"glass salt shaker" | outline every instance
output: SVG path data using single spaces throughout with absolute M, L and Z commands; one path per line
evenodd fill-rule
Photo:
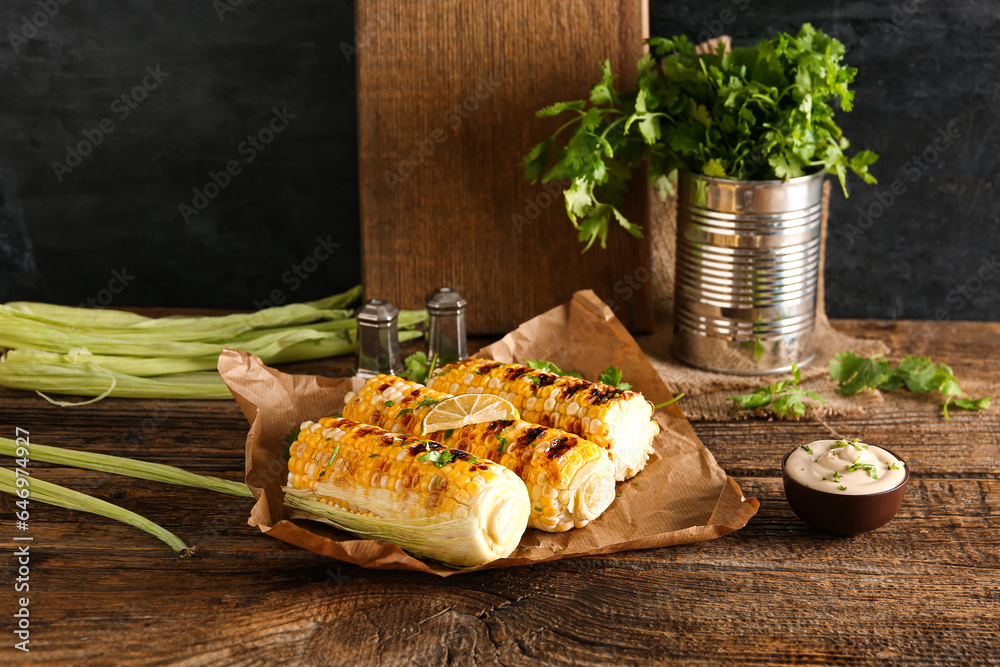
M 358 362 L 357 375 L 364 378 L 371 377 L 380 373 L 399 374 L 403 369 L 398 332 L 398 308 L 389 302 L 377 299 L 371 299 L 357 313 L 357 356 Z
M 440 364 L 468 357 L 465 315 L 466 300 L 454 289 L 447 287 L 441 287 L 428 296 L 426 304 L 429 315 L 429 342 L 428 359 L 433 359 L 436 354 Z

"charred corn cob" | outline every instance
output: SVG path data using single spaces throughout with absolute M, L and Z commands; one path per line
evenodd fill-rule
M 476 393 L 491 393 L 507 399 L 518 409 L 523 419 L 540 425 L 558 428 L 581 436 L 607 449 L 615 470 L 615 479 L 621 481 L 632 477 L 643 469 L 652 450 L 652 440 L 659 431 L 658 425 L 651 420 L 652 406 L 638 392 L 621 390 L 605 384 L 589 382 L 575 377 L 561 376 L 517 364 L 503 364 L 487 359 L 470 359 L 445 365 L 428 383 L 429 388 L 453 394 Z
M 576 435 L 518 420 L 505 420 L 471 425 L 458 429 L 429 433 L 425 437 L 449 447 L 466 451 L 479 458 L 492 460 L 512 471 L 525 482 L 531 500 L 530 526 L 547 532 L 560 532 L 585 526 L 603 512 L 615 498 L 614 469 L 604 449 Z M 420 434 L 424 419 L 433 406 L 450 396 L 396 376 L 380 375 L 369 379 L 358 394 L 347 394 L 344 417 L 389 429 L 397 433 Z
M 285 504 L 293 508 L 292 517 L 316 519 L 372 539 L 391 542 L 412 553 L 458 567 L 470 567 L 508 556 L 517 546 L 526 527 L 529 511 L 529 498 L 523 482 L 507 468 L 436 443 L 339 418 L 325 418 L 316 423 L 309 421 L 302 423 L 298 437 L 289 448 L 288 483 L 285 489 Z

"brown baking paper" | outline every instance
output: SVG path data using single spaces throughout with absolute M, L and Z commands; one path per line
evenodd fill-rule
M 744 498 L 737 483 L 718 466 L 676 404 L 654 412 L 662 431 L 654 442 L 655 451 L 645 469 L 633 479 L 617 484 L 620 496 L 600 518 L 585 528 L 561 533 L 546 533 L 529 528 L 512 556 L 480 567 L 461 570 L 411 556 L 392 544 L 360 539 L 317 522 L 289 519 L 280 491 L 287 479 L 284 438 L 294 425 L 341 412 L 346 394 L 362 385 L 359 379 L 284 374 L 263 364 L 260 359 L 244 351 L 227 350 L 220 356 L 218 368 L 251 425 L 246 442 L 246 482 L 257 499 L 248 522 L 271 536 L 330 557 L 369 568 L 416 570 L 444 576 L 481 569 L 519 565 L 584 555 L 607 554 L 631 549 L 652 548 L 709 540 L 743 527 L 759 508 L 758 500 Z M 625 378 L 655 404 L 671 399 L 671 395 L 641 350 L 608 307 L 589 290 L 576 293 L 571 301 L 536 317 L 477 354 L 505 362 L 547 358 L 563 368 L 576 368 L 586 377 L 597 377 L 610 363 L 620 367 Z

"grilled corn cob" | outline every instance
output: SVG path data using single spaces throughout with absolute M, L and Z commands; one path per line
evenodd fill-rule
M 643 469 L 652 450 L 652 440 L 659 431 L 658 425 L 651 420 L 652 406 L 637 392 L 622 390 L 605 384 L 589 382 L 575 377 L 561 376 L 517 364 L 503 364 L 487 359 L 470 359 L 445 365 L 427 384 L 430 388 L 452 394 L 489 393 L 501 396 L 514 404 L 526 421 L 575 433 L 607 449 L 615 470 L 615 480 L 622 481 L 632 477 Z
M 529 498 L 523 482 L 502 466 L 431 442 L 339 418 L 325 418 L 316 423 L 309 421 L 302 423 L 298 437 L 290 447 L 285 503 L 293 508 L 292 518 L 313 518 L 372 539 L 391 542 L 412 553 L 458 567 L 470 567 L 508 556 L 517 546 L 526 527 L 529 511 Z
M 481 459 L 488 459 L 504 465 L 524 481 L 531 499 L 530 526 L 547 532 L 560 532 L 585 526 L 603 512 L 615 498 L 614 469 L 604 449 L 576 435 L 518 420 L 506 420 L 471 425 L 458 429 L 431 433 L 424 436 L 449 447 L 466 451 Z M 368 380 L 358 394 L 347 394 L 344 415 L 348 418 L 386 428 L 398 433 L 421 434 L 424 418 L 434 405 L 451 396 L 395 376 L 379 375 Z

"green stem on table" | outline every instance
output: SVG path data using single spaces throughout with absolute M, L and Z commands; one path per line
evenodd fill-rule
M 140 529 L 158 538 L 184 557 L 194 556 L 195 549 L 186 545 L 180 538 L 164 528 L 140 515 L 113 504 L 53 483 L 36 478 L 23 476 L 5 468 L 0 468 L 0 492 L 32 501 L 103 516 Z M 21 486 L 17 483 L 19 479 L 27 482 Z
M 253 495 L 244 483 L 190 472 L 173 466 L 102 454 L 36 444 L 31 444 L 28 448 L 28 459 L 42 462 L 93 470 L 142 479 L 209 490 L 236 496 L 252 498 Z M 14 441 L 0 436 L 0 455 L 17 456 L 18 444 Z

